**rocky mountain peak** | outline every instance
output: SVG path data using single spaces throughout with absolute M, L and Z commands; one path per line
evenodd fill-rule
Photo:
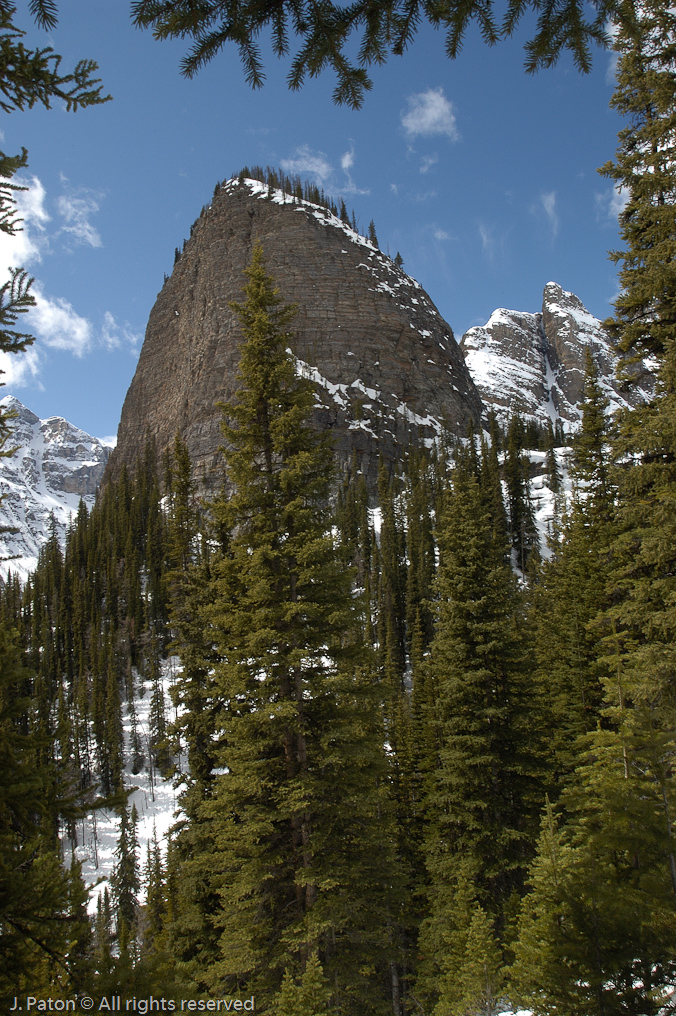
M 463 336 L 460 343 L 467 365 L 487 408 L 494 408 L 499 419 L 505 422 L 511 412 L 516 411 L 541 423 L 560 420 L 566 429 L 573 430 L 579 425 L 584 387 L 585 356 L 588 346 L 592 350 L 610 411 L 639 404 L 652 394 L 652 383 L 646 379 L 629 393 L 621 387 L 615 377 L 616 358 L 600 321 L 587 310 L 577 296 L 552 281 L 544 287 L 542 312 L 531 313 L 504 309 L 495 310 L 486 325 L 470 328 Z
M 178 430 L 188 447 L 199 477 L 207 488 L 220 482 L 222 437 L 217 402 L 234 397 L 241 335 L 230 301 L 242 299 L 243 273 L 256 242 L 261 242 L 268 271 L 275 279 L 284 302 L 296 303 L 294 354 L 299 368 L 317 383 L 316 425 L 334 433 L 339 461 L 344 464 L 356 457 L 358 467 L 375 484 L 379 459 L 394 460 L 406 443 L 431 443 L 443 428 L 464 436 L 470 420 L 479 421 L 482 403 L 452 332 L 422 287 L 381 251 L 326 208 L 298 198 L 254 180 L 231 179 L 218 188 L 212 204 L 203 211 L 152 309 L 136 372 L 123 407 L 111 469 L 134 464 L 148 435 L 155 439 L 159 454 L 172 443 Z
M 16 414 L 12 424 L 11 446 L 17 449 L 12 456 L 0 459 L 0 574 L 5 575 L 10 570 L 25 578 L 36 565 L 39 552 L 49 536 L 53 526 L 57 536 L 63 540 L 68 525 L 82 498 L 90 507 L 102 478 L 110 450 L 97 439 L 59 417 L 41 420 L 13 396 L 6 396 L 0 404 Z

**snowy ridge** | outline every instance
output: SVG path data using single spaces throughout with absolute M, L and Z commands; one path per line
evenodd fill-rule
M 591 348 L 597 367 L 600 385 L 609 403 L 608 413 L 632 407 L 650 398 L 654 387 L 653 378 L 647 377 L 630 392 L 623 390 L 615 377 L 616 357 L 601 322 L 590 313 L 573 293 L 565 291 L 557 283 L 549 282 L 544 288 L 542 312 L 530 313 L 501 308 L 493 312 L 486 325 L 469 328 L 460 343 L 469 370 L 487 409 L 493 408 L 502 423 L 515 411 L 540 423 L 560 421 L 569 432 L 578 428 L 581 417 L 580 403 L 583 397 L 586 349 Z
M 96 490 L 101 479 L 110 450 L 98 440 L 59 417 L 41 420 L 13 396 L 5 396 L 0 405 L 16 414 L 10 446 L 18 448 L 13 456 L 0 459 L 0 527 L 9 527 L 17 532 L 0 532 L 0 575 L 5 578 L 10 570 L 24 581 L 36 565 L 39 552 L 49 537 L 53 524 L 57 536 L 63 544 L 68 526 L 82 499 L 89 508 L 93 505 Z

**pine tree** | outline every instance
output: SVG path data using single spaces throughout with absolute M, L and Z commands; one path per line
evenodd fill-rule
M 322 966 L 315 952 L 308 959 L 299 983 L 295 982 L 287 968 L 285 972 L 281 987 L 272 1004 L 272 1016 L 320 1016 L 327 1011 L 331 992 L 324 977 Z
M 376 233 L 375 226 L 373 219 L 371 219 L 369 223 L 368 232 L 368 239 L 377 249 L 379 246 Z
M 74 987 L 75 964 L 88 931 L 88 924 L 82 913 L 85 894 L 78 865 L 64 869 L 56 836 L 61 801 L 55 799 L 47 737 L 35 723 L 35 707 L 30 698 L 32 674 L 23 666 L 15 632 L 2 625 L 0 631 L 0 811 L 0 1000 L 6 1012 L 28 984 L 35 987 L 36 991 L 67 990 Z
M 504 467 L 504 476 L 506 484 L 510 533 L 515 561 L 522 574 L 526 574 L 532 555 L 538 553 L 538 539 L 529 487 L 529 459 L 523 452 L 524 442 L 523 422 L 519 416 L 515 414 L 510 421 Z
M 120 810 L 120 832 L 115 852 L 116 860 L 111 877 L 111 882 L 117 909 L 117 932 L 122 950 L 134 935 L 138 918 L 138 895 L 141 887 L 138 863 L 138 842 L 136 830 L 138 819 L 135 804 L 130 812 L 125 803 Z
M 665 823 L 654 820 L 662 810 L 663 781 L 652 767 L 649 751 L 612 732 L 600 732 L 589 737 L 589 749 L 561 801 L 569 817 L 564 824 L 557 822 L 550 807 L 544 815 L 539 851 L 530 877 L 532 891 L 524 903 L 511 977 L 515 998 L 524 1000 L 537 1016 L 548 1014 L 603 1016 L 640 1013 L 645 1016 L 676 1011 L 672 993 L 676 983 L 676 936 L 673 919 L 675 897 L 668 860 L 671 843 Z
M 641 8 L 633 31 L 621 28 L 614 47 L 620 52 L 617 69 L 618 85 L 610 104 L 630 121 L 619 135 L 620 144 L 615 161 L 606 163 L 599 172 L 614 179 L 628 197 L 628 203 L 619 216 L 625 250 L 610 252 L 611 260 L 621 265 L 619 276 L 621 292 L 615 303 L 615 314 L 605 324 L 619 351 L 628 362 L 638 364 L 647 356 L 657 356 L 661 361 L 673 349 L 676 338 L 676 289 L 674 271 L 676 248 L 674 192 L 676 188 L 676 161 L 674 157 L 676 114 L 676 83 L 672 72 L 676 45 L 675 19 L 672 11 L 655 0 L 648 0 Z M 673 391 L 676 380 L 673 364 L 666 377 L 662 369 L 662 381 Z
M 512 895 L 522 893 L 542 793 L 535 761 L 538 730 L 530 711 L 532 699 L 514 576 L 505 560 L 504 542 L 494 540 L 494 523 L 467 454 L 456 471 L 440 537 L 440 565 L 437 580 L 437 626 L 428 661 L 434 684 L 434 721 L 437 733 L 438 755 L 428 794 L 426 840 L 430 913 L 423 925 L 420 948 L 425 957 L 423 982 L 429 998 L 443 1000 L 447 982 L 463 963 L 471 909 L 466 901 L 476 901 L 496 924 L 499 938 L 504 942 L 506 918 Z M 445 927 L 454 929 L 455 938 L 446 938 Z
M 283 306 L 265 267 L 261 247 L 255 247 L 243 304 L 234 306 L 243 329 L 237 403 L 225 405 L 228 477 L 234 491 L 214 504 L 217 526 L 229 534 L 221 555 L 212 562 L 211 602 L 200 613 L 217 647 L 212 693 L 217 713 L 216 775 L 187 832 L 189 859 L 182 865 L 180 878 L 210 887 L 195 904 L 186 899 L 186 913 L 217 930 L 218 940 L 209 947 L 214 958 L 200 970 L 185 954 L 181 959 L 197 982 L 227 990 L 238 988 L 270 1000 L 280 988 L 285 968 L 299 970 L 316 951 L 328 977 L 337 1010 L 367 1002 L 378 1010 L 378 974 L 388 962 L 390 905 L 394 874 L 387 797 L 387 769 L 368 665 L 360 640 L 363 621 L 332 536 L 328 502 L 332 469 L 331 447 L 306 422 L 314 401 L 312 385 L 297 376 L 286 348 L 293 340 L 286 329 L 294 310 Z

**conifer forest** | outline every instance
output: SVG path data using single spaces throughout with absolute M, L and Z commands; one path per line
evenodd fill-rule
M 640 31 L 620 33 L 616 106 L 627 118 L 615 158 L 602 172 L 631 193 L 621 217 L 623 250 L 613 253 L 622 288 L 607 326 L 627 386 L 647 364 L 658 380 L 650 403 L 609 417 L 590 348 L 580 429 L 572 436 L 512 415 L 505 427 L 493 416 L 463 438 L 444 437 L 431 447 L 403 447 L 398 463 L 381 465 L 376 496 L 356 467 L 338 470 L 329 434 L 311 427 L 315 385 L 297 371 L 292 355 L 294 308 L 284 304 L 257 245 L 235 308 L 242 336 L 237 399 L 222 406 L 223 454 L 217 494 L 207 499 L 181 437 L 161 456 L 150 439 L 135 468 L 110 474 L 90 512 L 82 504 L 63 549 L 54 535 L 27 583 L 11 577 L 0 585 L 0 1002 L 4 1014 L 24 995 L 255 999 L 255 1011 L 276 1016 L 486 1016 L 523 1011 L 541 1016 L 665 1016 L 676 1011 L 676 598 L 676 50 L 673 11 L 646 0 Z M 113 874 L 93 916 L 75 852 L 82 816 L 104 807 L 120 815 Z M 128 780 L 145 767 L 177 786 L 180 807 L 167 840 L 154 839 L 141 857 Z M 556 505 L 545 546 L 538 540 L 531 489 L 536 449 Z M 150 739 L 137 737 L 133 710 L 142 684 L 150 688 Z M 161 678 L 167 657 L 180 660 L 169 703 Z

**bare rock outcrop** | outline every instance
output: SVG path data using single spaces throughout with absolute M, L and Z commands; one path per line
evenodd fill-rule
M 278 284 L 283 300 L 299 306 L 293 326 L 297 367 L 317 382 L 316 426 L 333 432 L 339 460 L 345 465 L 355 453 L 358 466 L 374 484 L 379 457 L 393 461 L 408 443 L 431 443 L 444 429 L 463 436 L 471 420 L 478 422 L 482 409 L 480 398 L 451 330 L 420 285 L 371 244 L 328 210 L 253 181 L 233 179 L 218 188 L 211 205 L 204 209 L 152 309 L 137 369 L 123 407 L 111 469 L 116 470 L 124 462 L 132 468 L 149 435 L 155 439 L 159 455 L 179 433 L 188 446 L 198 477 L 208 489 L 221 481 L 222 466 L 219 400 L 231 400 L 236 390 L 241 332 L 230 302 L 242 300 L 243 274 L 257 240 L 262 244 L 268 270 Z

